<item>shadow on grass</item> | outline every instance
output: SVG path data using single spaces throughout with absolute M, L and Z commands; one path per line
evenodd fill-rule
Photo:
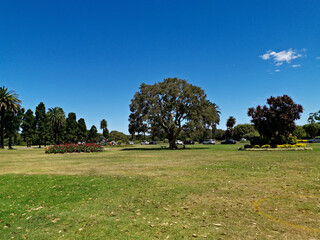
M 172 151 L 185 150 L 196 150 L 209 149 L 204 147 L 195 148 L 191 148 L 185 147 L 187 148 L 170 149 L 168 147 L 164 148 L 158 147 L 154 147 L 150 148 L 124 148 L 120 150 L 123 151 L 157 151 L 161 150 L 159 151 L 168 150 Z

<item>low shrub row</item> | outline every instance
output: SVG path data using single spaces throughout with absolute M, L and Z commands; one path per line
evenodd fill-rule
M 263 146 L 257 145 L 250 145 L 248 144 L 244 145 L 245 150 L 247 148 L 305 148 L 307 147 L 305 143 L 297 143 L 295 144 L 279 144 L 275 146 L 274 147 L 268 144 L 262 145 Z
M 103 147 L 99 145 L 93 143 L 77 144 L 72 143 L 70 144 L 65 144 L 49 146 L 50 147 L 45 148 L 45 153 L 49 153 L 47 154 L 54 153 L 69 153 L 92 152 L 99 152 L 103 151 Z

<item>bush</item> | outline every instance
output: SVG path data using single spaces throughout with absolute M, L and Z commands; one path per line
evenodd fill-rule
M 76 153 L 83 152 L 99 152 L 103 151 L 103 147 L 93 143 L 83 144 L 76 144 L 72 143 L 70 144 L 65 144 L 49 146 L 48 148 L 45 148 L 45 153 L 49 153 L 47 154 L 54 153 L 73 153 L 78 152 Z
M 261 146 L 269 143 L 268 139 L 266 139 L 258 137 L 254 137 L 250 139 L 250 144 L 254 146 L 254 145 L 258 145 Z
M 245 150 L 247 148 L 252 148 L 252 145 L 246 144 L 244 146 Z
M 287 139 L 287 143 L 293 145 L 295 145 L 297 142 L 297 137 L 295 136 L 289 136 Z
M 287 139 L 286 137 L 282 135 L 279 135 L 271 139 L 270 143 L 272 146 L 283 145 L 283 144 L 287 144 Z
M 262 144 L 261 148 L 271 148 L 271 145 L 267 144 L 263 145 Z

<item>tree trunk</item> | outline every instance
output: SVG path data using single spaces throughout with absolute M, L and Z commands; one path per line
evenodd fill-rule
M 176 137 L 173 133 L 169 133 L 171 134 L 168 134 L 169 148 L 170 149 L 177 149 L 176 141 Z
M 1 119 L 0 134 L 0 148 L 2 148 L 3 150 L 4 146 L 4 109 L 2 109 L 0 110 L 1 112 Z
M 8 138 L 8 149 L 13 149 L 12 146 L 12 138 L 10 135 Z
M 41 138 L 39 136 L 39 148 L 41 148 Z

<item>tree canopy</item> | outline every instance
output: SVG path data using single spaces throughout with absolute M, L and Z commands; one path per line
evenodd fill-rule
M 141 120 L 143 124 L 147 124 L 148 126 L 155 125 L 159 126 L 166 132 L 170 145 L 170 149 L 177 148 L 175 141 L 185 124 L 190 121 L 200 124 L 204 112 L 208 105 L 205 92 L 199 87 L 193 85 L 184 80 L 176 78 L 168 78 L 163 81 L 153 84 L 154 85 L 141 84 L 138 92 L 135 93 L 134 97 L 131 101 L 130 108 L 131 114 L 129 119 L 130 123 Z
M 252 118 L 251 122 L 253 123 L 255 127 L 258 131 L 261 137 L 270 138 L 279 135 L 290 136 L 288 135 L 292 134 L 296 127 L 295 124 L 295 120 L 300 119 L 300 116 L 303 111 L 303 107 L 299 104 L 295 104 L 291 98 L 287 95 L 267 98 L 267 102 L 268 106 L 265 105 L 263 106 L 258 105 L 256 108 L 248 108 L 248 115 Z
M 11 111 L 16 114 L 21 107 L 21 100 L 19 99 L 17 94 L 13 91 L 9 91 L 8 88 L 4 87 L 0 87 L 0 135 L 0 148 L 4 148 L 4 130 L 6 122 L 5 121 L 5 114 L 7 111 Z

